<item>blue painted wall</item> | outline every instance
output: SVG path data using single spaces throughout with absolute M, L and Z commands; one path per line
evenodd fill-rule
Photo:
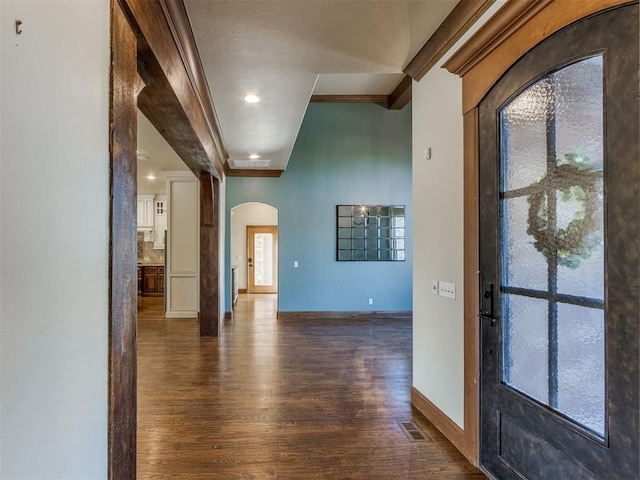
M 279 311 L 407 311 L 412 309 L 412 256 L 411 110 L 410 105 L 399 111 L 391 111 L 376 104 L 310 104 L 304 119 L 287 168 L 280 178 L 254 178 L 226 177 L 226 225 L 230 226 L 230 210 L 236 206 L 251 201 L 267 203 L 279 209 Z M 337 204 L 393 204 L 406 206 L 406 262 L 336 262 L 336 208 Z M 230 228 L 226 227 L 225 265 L 230 266 Z M 227 272 L 227 287 L 226 310 L 230 311 L 230 272 Z M 293 261 L 299 261 L 299 268 L 293 268 Z M 369 297 L 374 299 L 374 305 L 367 304 Z

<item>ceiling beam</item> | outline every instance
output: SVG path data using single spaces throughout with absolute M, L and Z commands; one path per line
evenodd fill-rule
M 405 68 L 404 73 L 412 77 L 414 80 L 419 81 L 455 43 L 479 18 L 496 0 L 460 0 L 459 2 L 421 49 Z
M 224 179 L 224 164 L 228 157 L 217 118 L 184 4 L 182 0 L 118 0 L 138 39 L 139 70 L 151 81 L 141 92 L 138 99 L 138 107 L 197 177 L 204 171 L 220 179 Z

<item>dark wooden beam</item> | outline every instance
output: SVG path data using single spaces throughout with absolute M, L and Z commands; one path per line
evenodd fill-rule
M 223 165 L 228 156 L 224 144 L 206 80 L 182 0 L 119 0 L 138 39 L 138 57 L 152 81 L 142 92 L 138 100 L 138 105 L 140 109 L 197 177 L 204 171 L 222 179 L 224 174 Z
M 109 380 L 108 427 L 108 476 L 110 480 L 131 479 L 136 477 L 136 380 L 136 367 L 137 277 L 136 266 L 137 251 L 136 226 L 136 125 L 136 94 L 141 86 L 136 63 L 136 38 L 118 3 L 113 1 L 111 14 L 110 135 L 110 157 L 111 179 L 109 263 L 109 345 L 108 350 Z
M 313 103 L 373 103 L 388 104 L 388 95 L 312 95 L 310 102 Z
M 412 98 L 412 87 L 413 79 L 409 75 L 405 75 L 400 82 L 389 96 L 388 101 L 388 108 L 391 110 L 400 110 L 410 102 Z
M 454 44 L 496 0 L 460 0 L 459 2 L 422 48 L 404 69 L 404 73 L 411 76 L 414 80 L 419 81 Z
M 219 330 L 219 261 L 218 256 L 219 248 L 219 184 L 217 179 L 213 177 L 207 172 L 202 172 L 200 178 L 200 275 L 199 312 L 200 336 L 205 337 L 218 336 Z

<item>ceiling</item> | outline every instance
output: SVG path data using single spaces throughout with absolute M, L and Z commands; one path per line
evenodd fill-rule
M 258 154 L 261 160 L 270 160 L 269 166 L 260 166 L 261 169 L 285 170 L 309 101 L 312 94 L 335 95 L 386 95 L 391 93 L 403 77 L 402 70 L 456 5 L 457 0 L 226 0 L 184 0 L 210 89 L 232 168 L 235 160 L 247 160 L 250 154 Z M 252 105 L 242 100 L 248 94 L 258 95 L 261 101 Z
M 137 115 L 137 134 L 138 156 L 137 184 L 138 194 L 165 194 L 166 188 L 165 171 L 189 170 L 186 165 L 146 117 L 138 110 Z M 156 177 L 153 179 L 146 178 L 150 176 Z

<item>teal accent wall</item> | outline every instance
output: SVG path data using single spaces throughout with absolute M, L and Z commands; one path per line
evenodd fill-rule
M 287 168 L 280 178 L 256 178 L 226 177 L 226 240 L 225 263 L 227 267 L 226 311 L 231 311 L 230 286 L 230 212 L 233 207 L 248 202 L 264 202 L 279 209 L 279 311 L 408 311 L 412 309 L 412 250 L 411 107 L 394 112 L 376 104 L 318 104 L 309 105 Z M 338 204 L 406 205 L 406 262 L 336 262 L 336 208 Z M 299 268 L 293 268 L 294 260 L 299 262 Z M 374 299 L 373 305 L 368 304 L 369 297 Z

